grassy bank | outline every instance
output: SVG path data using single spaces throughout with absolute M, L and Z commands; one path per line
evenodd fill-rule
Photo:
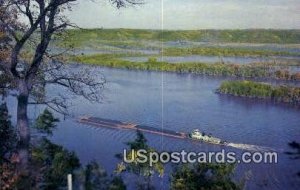
M 282 86 L 276 87 L 268 84 L 249 81 L 224 81 L 218 89 L 217 92 L 223 94 L 227 94 L 235 96 L 254 98 L 268 99 L 277 102 L 283 102 L 298 105 L 300 105 L 300 88 L 286 86 Z
M 222 56 L 249 56 L 253 57 L 274 56 L 300 56 L 300 53 L 295 51 L 291 52 L 284 48 L 286 44 L 290 44 L 289 47 L 299 48 L 300 40 L 300 30 L 196 30 L 174 31 L 147 30 L 131 29 L 85 29 L 83 30 L 67 30 L 66 34 L 61 36 L 57 36 L 54 44 L 61 47 L 88 48 L 102 50 L 154 50 L 161 51 L 162 43 L 163 41 L 164 47 L 163 51 L 164 55 L 176 56 L 193 55 Z M 282 49 L 260 49 L 250 44 L 262 43 L 285 44 Z M 231 46 L 216 46 L 220 43 L 247 43 L 243 45 Z M 208 46 L 192 45 L 194 43 L 191 42 L 209 42 Z M 170 45 L 170 41 L 176 42 L 174 46 Z M 184 43 L 190 41 L 191 43 Z
M 71 58 L 71 62 L 72 61 L 88 64 L 92 64 L 102 66 L 116 68 L 130 69 L 135 70 L 168 71 L 166 72 L 186 73 L 190 73 L 207 75 L 218 76 L 246 77 L 253 78 L 268 78 L 288 80 L 300 80 L 300 73 L 292 74 L 285 70 L 276 70 L 269 66 L 261 65 L 245 65 L 227 64 L 217 63 L 213 64 L 205 63 L 178 63 L 174 64 L 165 62 L 157 62 L 155 58 L 151 58 L 146 62 L 133 62 L 119 59 L 125 55 L 105 54 L 99 54 L 97 55 L 90 55 L 76 56 Z
M 248 57 L 255 57 L 276 56 L 300 56 L 300 53 L 294 53 L 282 51 L 261 50 L 247 49 L 240 48 L 226 47 L 195 47 L 193 48 L 165 48 L 163 52 L 164 56 L 174 56 L 193 55 L 197 55 L 216 56 L 220 56 L 220 57 L 225 56 L 229 56 Z
M 291 44 L 300 44 L 300 30 L 288 30 L 260 29 L 238 30 L 178 30 L 180 31 L 172 30 L 153 30 L 131 29 L 86 29 L 84 30 L 68 30 L 69 38 L 64 39 L 67 41 L 72 41 L 79 45 L 87 41 L 103 40 L 114 41 L 139 40 L 138 41 L 144 40 L 151 41 L 193 41 L 212 42 L 217 43 L 221 42 L 228 43 L 268 43 Z

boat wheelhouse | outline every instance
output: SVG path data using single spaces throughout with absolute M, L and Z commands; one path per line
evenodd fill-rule
M 210 134 L 208 135 L 203 132 L 202 132 L 198 129 L 196 129 L 192 131 L 189 136 L 192 140 L 193 139 L 206 142 L 214 144 L 226 144 L 226 142 L 221 140 L 221 139 L 214 137 L 213 138 Z

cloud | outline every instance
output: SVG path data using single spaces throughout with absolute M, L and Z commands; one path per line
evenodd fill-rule
M 106 28 L 139 28 L 160 29 L 162 26 L 166 29 L 195 29 L 212 28 L 216 29 L 233 28 L 282 28 L 287 29 L 300 27 L 300 5 L 299 0 L 253 0 L 249 1 L 241 0 L 148 0 L 146 4 L 142 6 L 134 7 L 118 10 L 110 5 L 111 4 L 104 0 L 96 2 L 82 0 L 75 7 L 73 11 L 68 14 L 71 21 L 82 27 L 89 28 L 103 27 Z

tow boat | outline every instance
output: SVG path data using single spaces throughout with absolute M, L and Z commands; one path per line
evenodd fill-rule
M 205 133 L 200 131 L 199 129 L 196 129 L 192 131 L 189 135 L 190 138 L 196 140 L 205 142 L 214 144 L 225 145 L 227 144 L 227 142 L 218 138 L 214 137 L 213 137 L 209 134 L 210 135 L 206 135 Z

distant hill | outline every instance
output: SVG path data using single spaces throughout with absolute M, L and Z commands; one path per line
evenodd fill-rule
M 112 40 L 116 41 L 129 40 L 145 40 L 156 41 L 160 40 L 167 41 L 186 41 L 209 42 L 239 43 L 267 43 L 290 44 L 300 44 L 300 30 L 286 30 L 264 29 L 231 30 L 166 30 L 162 31 L 158 30 L 130 29 L 85 29 L 81 30 L 68 30 L 68 33 L 72 36 L 66 40 L 85 41 L 92 41 L 93 39 L 102 40 Z

